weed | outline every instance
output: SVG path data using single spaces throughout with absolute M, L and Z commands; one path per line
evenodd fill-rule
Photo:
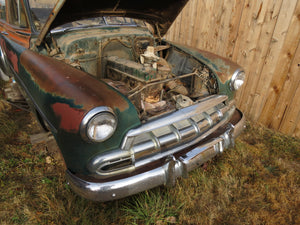
M 127 200 L 121 207 L 121 211 L 125 212 L 126 214 L 127 223 L 134 224 L 154 224 L 158 223 L 162 224 L 168 222 L 172 219 L 176 223 L 176 217 L 183 206 L 183 204 L 177 204 L 166 190 L 162 191 L 160 188 L 156 188 L 156 189 L 145 192 L 132 197 Z

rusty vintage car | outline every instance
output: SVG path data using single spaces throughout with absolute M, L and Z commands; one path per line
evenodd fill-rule
M 234 140 L 244 128 L 244 116 L 235 106 L 233 93 L 243 85 L 245 74 L 242 68 L 229 60 L 210 53 L 168 41 L 162 38 L 188 0 L 143 1 L 125 0 L 100 1 L 96 0 L 0 0 L 0 69 L 1 78 L 8 80 L 15 80 L 20 87 L 42 126 L 52 132 L 60 149 L 66 165 L 66 178 L 73 191 L 89 200 L 104 201 L 122 198 L 161 185 L 172 185 L 178 176 L 187 177 L 188 172 L 196 168 L 234 144 Z

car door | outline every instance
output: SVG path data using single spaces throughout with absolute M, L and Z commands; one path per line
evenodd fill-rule
M 14 75 L 14 73 L 18 73 L 18 57 L 22 51 L 29 47 L 30 41 L 31 32 L 28 17 L 26 13 L 25 7 L 25 3 L 21 0 L 0 0 L 0 67 L 1 71 L 0 72 L 1 78 L 8 79 L 8 77 Z

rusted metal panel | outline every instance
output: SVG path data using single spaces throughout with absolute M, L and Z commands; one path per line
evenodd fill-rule
M 7 33 L 6 37 L 22 46 L 26 48 L 28 48 L 30 44 L 29 45 L 31 33 L 30 29 L 23 29 L 15 27 L 13 27 L 7 24 L 5 24 L 5 29 Z
M 103 82 L 97 80 L 86 73 L 59 61 L 49 57 L 41 55 L 29 50 L 25 50 L 21 55 L 20 59 L 23 66 L 31 75 L 34 80 L 39 86 L 42 89 L 46 92 L 52 93 L 54 95 L 60 96 L 68 98 L 71 97 L 76 105 L 81 109 L 88 110 L 96 106 L 106 105 L 113 108 L 117 108 L 121 111 L 123 111 L 129 107 L 128 102 L 119 94 Z

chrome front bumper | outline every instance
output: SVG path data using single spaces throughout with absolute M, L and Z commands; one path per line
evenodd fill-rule
M 234 139 L 241 133 L 245 126 L 245 119 L 240 111 L 241 119 L 235 125 L 229 124 L 228 129 L 223 133 L 217 137 L 209 140 L 205 143 L 193 149 L 176 159 L 172 154 L 167 159 L 164 165 L 148 171 L 126 178 L 101 183 L 91 182 L 80 179 L 69 171 L 66 172 L 66 178 L 71 188 L 78 194 L 83 197 L 91 200 L 103 202 L 122 198 L 162 185 L 171 185 L 175 184 L 175 179 L 180 176 L 187 177 L 188 172 L 198 167 L 219 153 L 221 153 L 227 148 L 234 144 Z

